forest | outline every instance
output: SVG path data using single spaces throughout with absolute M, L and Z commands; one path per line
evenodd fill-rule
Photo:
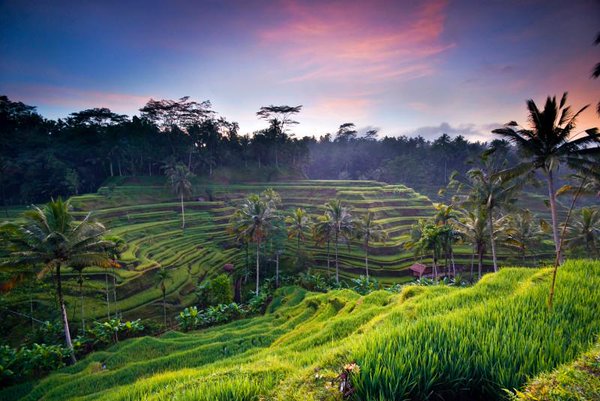
M 43 202 L 60 195 L 64 197 L 94 191 L 109 177 L 145 175 L 150 176 L 163 175 L 165 164 L 184 164 L 193 174 L 210 177 L 225 169 L 224 179 L 275 181 L 280 178 L 372 180 L 404 184 L 423 192 L 433 194 L 446 185 L 453 170 L 464 174 L 471 166 L 464 161 L 478 162 L 480 153 L 492 145 L 512 164 L 516 161 L 515 153 L 508 141 L 498 138 L 489 143 L 470 142 L 461 135 L 452 138 L 442 132 L 436 140 L 427 140 L 421 137 L 390 136 L 374 131 L 359 134 L 353 123 L 343 123 L 330 133 L 316 133 L 310 137 L 297 138 L 292 131 L 301 115 L 302 106 L 264 106 L 257 113 L 257 118 L 265 121 L 265 129 L 249 134 L 240 134 L 238 125 L 212 111 L 210 101 L 196 102 L 187 97 L 176 100 L 149 100 L 137 116 L 130 117 L 114 113 L 105 108 L 95 108 L 71 113 L 67 119 L 49 120 L 35 112 L 35 107 L 0 96 L 0 160 L 1 176 L 0 187 L 3 205 Z M 235 169 L 255 169 L 257 176 L 252 178 L 236 175 Z

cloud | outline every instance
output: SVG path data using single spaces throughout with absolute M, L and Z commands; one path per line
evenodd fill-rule
M 275 49 L 275 57 L 285 65 L 287 73 L 284 82 L 326 81 L 364 83 L 378 83 L 383 81 L 412 79 L 432 74 L 436 70 L 432 58 L 453 46 L 440 40 L 444 24 L 446 2 L 438 0 L 412 8 L 404 5 L 398 9 L 399 5 L 392 2 L 377 6 L 363 2 L 324 3 L 309 4 L 292 1 L 285 3 L 284 14 L 281 23 L 259 31 L 258 36 L 263 48 Z
M 3 90 L 13 99 L 38 106 L 56 108 L 67 108 L 74 111 L 88 108 L 101 107 L 106 107 L 116 112 L 132 114 L 145 105 L 151 96 L 136 95 L 123 93 L 93 90 L 47 85 L 27 85 L 21 86 L 13 85 Z
M 499 123 L 479 124 L 467 123 L 454 126 L 446 122 L 442 122 L 439 126 L 424 126 L 402 133 L 403 135 L 412 136 L 421 136 L 426 139 L 432 140 L 437 138 L 444 133 L 453 137 L 461 135 L 470 140 L 475 141 L 489 141 L 494 139 L 494 137 L 491 133 L 491 130 L 503 126 Z

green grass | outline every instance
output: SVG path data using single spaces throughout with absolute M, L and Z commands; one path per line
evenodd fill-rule
M 351 207 L 357 216 L 370 211 L 388 234 L 387 242 L 369 244 L 371 275 L 386 284 L 410 281 L 411 277 L 407 269 L 414 261 L 413 255 L 403 249 L 403 244 L 408 238 L 410 228 L 418 219 L 430 216 L 435 212 L 431 201 L 410 188 L 371 181 L 339 181 L 329 180 L 234 184 L 228 185 L 199 182 L 194 186 L 194 193 L 186 202 L 186 230 L 180 228 L 180 204 L 165 184 L 163 177 L 119 177 L 96 193 L 77 196 L 70 199 L 77 215 L 82 216 L 89 211 L 115 234 L 126 240 L 128 245 L 121 257 L 125 267 L 114 272 L 117 282 L 117 305 L 112 308 L 121 311 L 126 318 L 155 317 L 161 313 L 155 303 L 161 298 L 153 275 L 158 267 L 164 267 L 172 271 L 172 281 L 167 283 L 169 310 L 172 316 L 195 300 L 188 293 L 197 283 L 198 278 L 207 273 L 209 277 L 220 272 L 224 264 L 231 263 L 242 267 L 245 263 L 244 251 L 233 248 L 234 240 L 227 230 L 229 219 L 244 197 L 271 187 L 280 193 L 285 212 L 301 205 L 315 218 L 323 212 L 326 201 L 338 198 Z M 86 314 L 88 319 L 105 317 L 106 307 L 103 303 L 104 274 L 101 270 L 92 268 L 86 271 Z M 345 279 L 352 279 L 364 273 L 364 251 L 357 241 L 349 246 L 340 245 L 340 275 Z M 326 249 L 309 240 L 305 245 L 311 257 L 309 264 L 314 271 L 326 274 L 327 256 Z M 78 286 L 75 280 L 69 280 L 65 285 L 67 308 L 71 311 L 78 310 Z M 292 269 L 295 256 L 295 245 L 292 240 L 287 246 L 281 265 L 283 273 Z M 455 260 L 469 269 L 471 252 L 468 246 L 456 246 Z M 274 268 L 264 259 L 262 277 L 270 277 L 274 272 Z M 9 297 L 8 302 L 13 304 L 27 301 L 22 297 Z M 498 246 L 501 261 L 506 260 L 507 251 Z M 22 208 L 11 208 L 8 216 L 15 216 Z
M 499 273 L 488 275 L 476 285 L 470 288 L 409 286 L 397 295 L 380 290 L 364 297 L 345 289 L 317 295 L 295 287 L 280 288 L 265 315 L 187 334 L 171 332 L 159 338 L 146 337 L 125 341 L 105 351 L 92 354 L 83 360 L 40 381 L 0 392 L 0 400 L 249 400 L 327 400 L 342 399 L 325 384 L 336 378 L 345 363 L 356 361 L 362 370 L 355 380 L 356 400 L 442 399 L 501 400 L 505 395 L 503 389 L 522 388 L 528 378 L 570 362 L 591 348 L 600 331 L 600 261 L 569 261 L 559 270 L 554 310 L 545 308 L 552 269 L 503 268 Z M 315 379 L 315 371 L 324 377 Z

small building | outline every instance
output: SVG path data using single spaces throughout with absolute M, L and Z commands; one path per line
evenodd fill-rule
M 425 274 L 427 270 L 427 266 L 423 264 L 417 263 L 416 263 L 412 265 L 408 268 L 412 271 L 412 275 L 415 277 L 419 277 L 420 278 Z

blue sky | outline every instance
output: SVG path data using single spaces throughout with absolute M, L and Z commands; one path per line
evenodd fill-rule
M 600 60 L 600 46 L 592 46 L 600 27 L 600 1 L 515 1 L 239 1 L 4 1 L 0 1 L 0 94 L 37 106 L 40 113 L 54 119 L 89 107 L 108 107 L 117 112 L 132 115 L 150 99 L 190 97 L 196 100 L 210 100 L 218 113 L 240 123 L 241 133 L 249 133 L 266 125 L 254 115 L 261 106 L 272 104 L 304 105 L 294 131 L 299 135 L 318 135 L 334 131 L 342 123 L 353 122 L 360 128 L 377 127 L 383 135 L 420 134 L 430 138 L 442 133 L 464 134 L 473 139 L 490 139 L 489 129 L 513 119 L 526 125 L 525 100 L 531 98 L 542 104 L 546 96 L 570 92 L 570 103 L 577 107 L 600 100 L 600 80 L 589 79 L 592 66 Z M 581 129 L 600 125 L 591 107 L 580 120 Z

